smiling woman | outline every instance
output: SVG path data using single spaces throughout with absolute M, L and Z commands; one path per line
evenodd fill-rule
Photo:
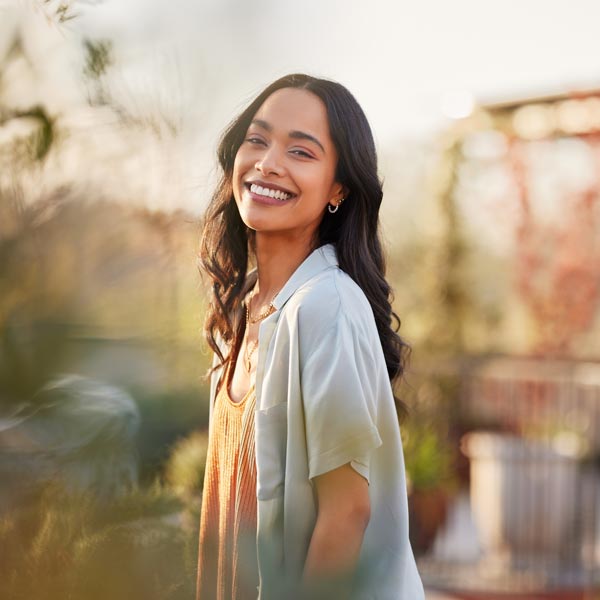
M 206 318 L 206 335 L 215 355 L 211 379 L 209 447 L 201 513 L 197 599 L 312 597 L 422 599 L 424 594 L 408 539 L 407 501 L 401 439 L 392 382 L 402 374 L 407 347 L 396 332 L 399 321 L 392 311 L 378 231 L 378 213 L 382 195 L 372 134 L 363 112 L 347 89 L 334 82 L 303 75 L 290 75 L 274 82 L 228 127 L 217 152 L 223 173 L 205 217 L 201 251 L 202 263 L 212 282 L 212 300 Z
M 344 196 L 343 186 L 336 180 L 337 152 L 330 136 L 326 108 L 320 98 L 308 90 L 295 88 L 283 88 L 273 93 L 260 108 L 249 126 L 247 134 L 235 157 L 233 175 L 233 191 L 242 220 L 252 230 L 261 234 L 257 238 L 263 240 L 265 234 L 292 236 L 295 244 L 308 250 L 313 244 L 313 239 L 328 202 L 336 206 Z M 281 210 L 270 209 L 265 206 L 278 206 Z

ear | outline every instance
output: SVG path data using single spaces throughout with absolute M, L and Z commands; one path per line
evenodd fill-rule
M 345 186 L 338 182 L 335 182 L 332 191 L 332 198 L 339 200 L 347 198 L 349 193 L 349 189 Z

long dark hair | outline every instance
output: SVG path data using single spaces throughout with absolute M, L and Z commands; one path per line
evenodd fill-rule
M 308 90 L 320 98 L 326 107 L 331 137 L 338 154 L 336 180 L 350 191 L 336 215 L 325 211 L 318 232 L 318 246 L 331 242 L 335 244 L 340 267 L 360 286 L 372 307 L 391 382 L 402 376 L 410 348 L 397 334 L 401 322 L 391 307 L 392 291 L 385 278 L 385 263 L 380 239 L 378 214 L 383 195 L 382 186 L 377 173 L 377 157 L 372 133 L 364 112 L 350 92 L 339 83 L 302 74 L 291 74 L 278 79 L 263 90 L 254 100 L 225 130 L 218 148 L 218 158 L 222 173 L 204 218 L 200 255 L 202 265 L 212 281 L 212 295 L 205 322 L 205 332 L 208 343 L 223 365 L 231 358 L 216 344 L 219 337 L 231 347 L 235 334 L 235 315 L 239 314 L 242 302 L 252 236 L 240 216 L 233 196 L 232 181 L 234 161 L 238 150 L 243 142 L 252 119 L 267 98 L 275 91 L 284 88 L 298 88 Z

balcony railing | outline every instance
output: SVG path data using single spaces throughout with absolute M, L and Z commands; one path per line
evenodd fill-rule
M 591 598 L 600 583 L 600 364 L 497 358 L 473 369 L 464 379 L 459 404 L 459 418 L 472 429 L 461 437 L 461 450 L 470 460 L 469 488 L 456 496 L 444 529 L 439 533 L 431 552 L 420 560 L 420 570 L 427 585 L 473 598 Z

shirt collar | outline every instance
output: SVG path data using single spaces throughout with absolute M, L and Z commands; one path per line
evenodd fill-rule
M 328 268 L 338 265 L 336 250 L 334 244 L 330 243 L 316 249 L 300 264 L 274 299 L 272 303 L 276 310 L 280 310 L 281 308 L 299 287 L 318 274 Z

